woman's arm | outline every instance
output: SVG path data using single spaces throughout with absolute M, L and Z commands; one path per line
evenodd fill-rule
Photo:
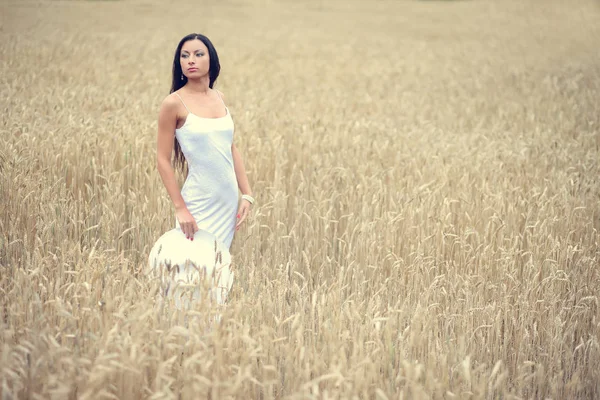
M 252 191 L 248 180 L 243 161 L 242 157 L 240 153 L 235 144 L 232 144 L 232 155 L 234 163 L 234 168 L 238 185 L 239 188 L 242 194 L 252 195 Z
M 231 148 L 234 164 L 234 168 L 238 185 L 239 188 L 242 194 L 250 195 L 251 197 L 252 193 L 246 173 L 245 168 L 242 157 L 240 153 L 237 149 L 233 143 Z M 225 95 L 221 91 L 217 90 L 217 91 L 224 102 Z
M 241 154 L 233 143 L 232 146 L 232 153 L 234 164 L 234 168 L 239 189 L 244 194 L 252 196 L 252 192 L 250 187 Z M 240 225 L 243 223 L 250 213 L 251 203 L 245 199 L 242 199 L 238 208 L 236 230 L 239 230 Z
M 242 157 L 234 143 L 232 143 L 231 149 L 237 183 L 238 187 L 242 194 L 252 196 L 252 191 L 248 179 Z M 251 205 L 247 200 L 243 199 L 238 208 L 236 229 L 237 231 L 242 223 L 250 213 L 250 207 Z M 217 90 L 222 100 L 225 97 L 223 93 Z
M 171 161 L 171 155 L 173 150 L 174 138 L 174 134 L 177 122 L 177 104 L 170 95 L 162 102 L 159 114 L 157 140 L 157 168 L 163 183 L 174 205 L 177 219 L 186 237 L 193 240 L 193 235 L 198 229 L 197 225 L 192 215 L 187 209 L 176 179 L 174 170 Z

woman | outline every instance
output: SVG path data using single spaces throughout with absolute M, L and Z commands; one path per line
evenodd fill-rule
M 209 39 L 196 33 L 185 36 L 179 43 L 174 56 L 171 94 L 165 98 L 160 107 L 157 140 L 157 168 L 175 208 L 176 227 L 162 235 L 153 246 L 149 255 L 149 272 L 161 278 L 164 286 L 163 294 L 174 298 L 176 308 L 188 308 L 201 297 L 199 282 L 208 278 L 214 287 L 209 292 L 211 298 L 221 305 L 225 304 L 233 283 L 233 273 L 230 267 L 231 260 L 229 249 L 235 232 L 250 214 L 250 206 L 254 203 L 241 155 L 233 143 L 234 129 L 233 120 L 223 100 L 223 94 L 213 88 L 220 71 L 220 66 L 217 52 Z M 174 150 L 174 165 L 187 172 L 186 180 L 180 191 L 170 159 Z M 243 196 L 238 203 L 238 187 Z
M 199 229 L 214 235 L 229 250 L 235 232 L 247 218 L 254 200 L 240 153 L 233 142 L 234 132 L 233 120 L 223 100 L 224 95 L 213 87 L 221 70 L 218 55 L 211 41 L 204 35 L 194 33 L 184 37 L 178 44 L 174 57 L 171 93 L 161 104 L 158 123 L 157 146 L 157 167 L 163 182 L 175 208 L 176 228 L 180 228 L 186 239 L 193 240 Z M 171 160 L 173 150 L 175 166 L 187 171 L 187 176 L 181 191 L 178 186 Z M 241 199 L 238 203 L 238 187 L 242 194 Z

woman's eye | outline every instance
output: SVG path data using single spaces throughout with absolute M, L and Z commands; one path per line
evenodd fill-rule
M 187 58 L 187 55 L 186 54 L 182 54 L 181 57 L 182 58 Z
M 204 53 L 197 53 L 196 56 L 199 57 L 200 57 L 204 55 Z

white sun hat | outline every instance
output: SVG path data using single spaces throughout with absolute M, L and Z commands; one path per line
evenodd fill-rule
M 195 233 L 193 241 L 187 238 L 180 228 L 175 228 L 162 235 L 155 243 L 149 254 L 147 274 L 155 278 L 161 278 L 161 295 L 173 299 L 178 309 L 189 309 L 202 298 L 220 305 L 224 305 L 233 284 L 233 273 L 231 269 L 231 256 L 228 249 L 212 234 L 202 229 Z M 206 296 L 202 296 L 202 292 L 206 292 Z

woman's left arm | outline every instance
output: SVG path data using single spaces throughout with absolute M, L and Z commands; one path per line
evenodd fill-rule
M 231 149 L 237 183 L 242 195 L 248 195 L 252 198 L 252 191 L 247 176 L 242 157 L 234 143 L 232 143 Z M 237 231 L 242 223 L 250 213 L 250 203 L 247 199 L 242 199 L 238 208 L 237 217 L 236 229 Z M 224 94 L 218 90 L 217 91 L 222 100 L 224 100 Z
M 232 144 L 231 150 L 234 164 L 234 168 L 239 189 L 243 195 L 247 195 L 252 196 L 252 191 L 248 179 L 242 157 L 235 144 Z M 249 214 L 251 205 L 248 200 L 242 199 L 238 209 L 236 229 L 239 229 L 239 227 Z
M 232 155 L 234 164 L 234 168 L 239 188 L 242 194 L 244 194 L 252 196 L 252 192 L 249 184 L 242 157 L 240 153 L 235 144 L 232 144 Z

